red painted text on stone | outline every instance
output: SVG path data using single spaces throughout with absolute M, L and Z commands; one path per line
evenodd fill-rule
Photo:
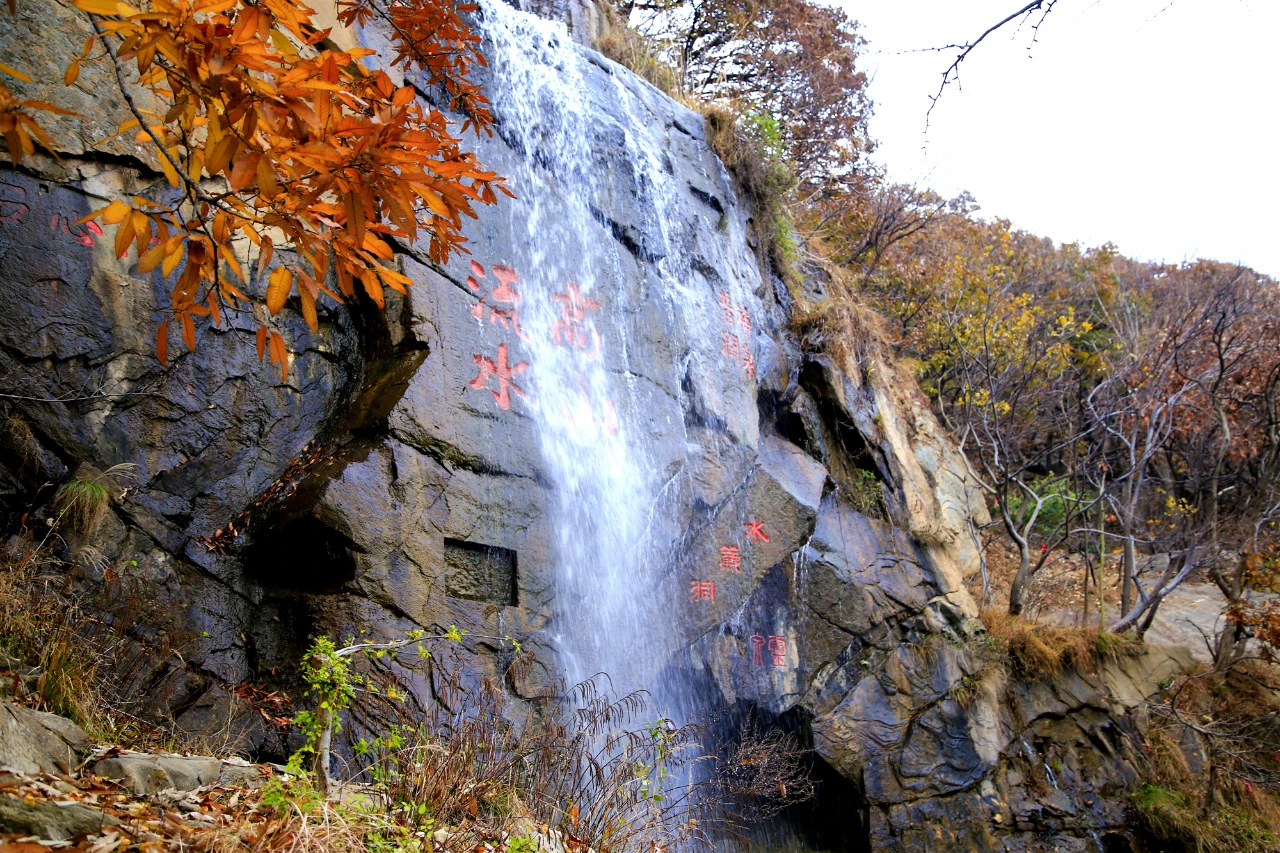
M 501 409 L 509 410 L 511 405 L 510 392 L 522 397 L 526 394 L 513 380 L 513 377 L 522 373 L 528 368 L 528 362 L 521 362 L 515 365 L 509 365 L 508 346 L 504 343 L 498 346 L 497 361 L 481 354 L 473 355 L 474 360 L 479 370 L 478 377 L 467 385 L 476 390 L 487 389 L 491 378 L 497 378 L 498 390 L 489 389 Z

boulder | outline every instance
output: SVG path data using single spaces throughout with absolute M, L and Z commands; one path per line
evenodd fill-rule
M 70 774 L 90 751 L 89 737 L 79 726 L 60 716 L 30 709 L 0 700 L 0 767 L 6 767 L 23 774 L 47 773 Z
M 125 753 L 98 761 L 91 767 L 91 772 L 98 776 L 123 782 L 137 797 L 167 789 L 188 791 L 221 781 L 223 773 L 223 762 L 216 758 Z
M 104 827 L 120 824 L 117 819 L 89 806 L 79 803 L 28 802 L 0 793 L 0 832 L 19 833 L 52 842 L 65 842 L 78 835 L 101 834 Z

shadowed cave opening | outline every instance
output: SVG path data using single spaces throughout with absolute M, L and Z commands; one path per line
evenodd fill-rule
M 750 822 L 745 828 L 744 838 L 720 840 L 716 850 L 729 851 L 747 850 L 774 853 L 865 853 L 870 850 L 869 811 L 860 783 L 843 777 L 815 750 L 811 713 L 798 706 L 777 714 L 745 698 L 728 704 L 712 673 L 704 664 L 686 658 L 664 669 L 658 680 L 661 685 L 684 684 L 688 689 L 687 697 L 696 697 L 683 716 L 706 728 L 714 741 L 732 749 L 749 731 L 760 737 L 774 730 L 791 735 L 802 753 L 802 766 L 814 784 L 813 798 L 788 806 L 771 818 Z
M 330 594 L 338 592 L 356 576 L 359 547 L 346 536 L 314 517 L 305 516 L 287 522 L 279 528 L 263 530 L 243 553 L 242 561 L 246 574 L 269 589 L 290 591 L 309 594 Z
M 860 786 L 839 773 L 815 751 L 809 713 L 798 706 L 777 716 L 757 707 L 752 707 L 749 712 L 759 727 L 779 729 L 794 736 L 805 751 L 804 764 L 815 785 L 815 793 L 811 799 L 788 807 L 773 819 L 757 827 L 753 839 L 761 849 L 778 851 L 822 851 L 826 853 L 863 853 L 870 850 L 867 806 Z

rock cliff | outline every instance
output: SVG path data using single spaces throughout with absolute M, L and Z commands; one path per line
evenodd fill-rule
M 477 143 L 482 161 L 511 178 L 519 200 L 484 212 L 468 233 L 470 253 L 436 266 L 411 246 L 398 259 L 415 286 L 381 313 L 365 303 L 324 309 L 318 334 L 292 319 L 289 380 L 254 356 L 252 317 L 232 317 L 162 369 L 151 352 L 166 286 L 111 252 L 110 238 L 73 223 L 108 197 L 152 191 L 163 179 L 132 145 L 108 137 L 123 108 L 88 68 L 75 89 L 87 121 L 59 135 L 64 160 L 0 173 L 0 387 L 7 425 L 0 439 L 0 491 L 12 516 L 40 517 L 53 485 L 80 471 L 136 465 L 136 479 L 91 539 L 65 534 L 66 554 L 105 615 L 140 648 L 133 688 L 148 713 L 193 731 L 222 731 L 241 749 L 276 756 L 287 747 L 233 691 L 240 683 L 284 684 L 309 637 L 459 626 L 474 636 L 448 654 L 471 677 L 503 678 L 512 652 L 494 637 L 517 637 L 535 662 L 507 681 L 513 707 L 569 678 L 608 668 L 627 684 L 652 686 L 670 706 L 750 708 L 800 721 L 822 760 L 852 782 L 847 805 L 867 850 L 1035 849 L 1044 836 L 1075 850 L 1124 823 L 1111 798 L 1128 783 L 1117 721 L 1167 665 L 1163 658 L 1127 664 L 1140 672 L 1004 691 L 979 678 L 976 610 L 963 585 L 979 559 L 969 519 L 985 512 L 962 461 L 908 375 L 878 357 L 807 352 L 788 329 L 792 297 L 757 257 L 755 224 L 704 136 L 702 117 L 572 39 L 562 27 L 488 2 L 478 12 L 498 133 Z M 37 59 L 53 70 L 86 32 L 64 6 L 33 1 L 0 24 L 0 42 L 39 44 Z M 599 26 L 586 7 L 574 7 L 579 32 Z M 345 35 L 377 47 L 382 34 L 365 30 Z M 1055 760 L 1065 768 L 1047 788 L 1044 771 Z

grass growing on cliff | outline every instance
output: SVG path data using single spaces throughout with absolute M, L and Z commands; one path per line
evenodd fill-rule
M 1066 670 L 1091 672 L 1100 661 L 1135 654 L 1141 646 L 1128 634 L 1116 634 L 1103 630 L 1050 623 L 1035 622 L 1020 616 L 1012 616 L 1003 608 L 984 608 L 980 615 L 988 636 L 1001 652 L 1014 674 L 1029 678 L 1050 678 Z
M 676 98 L 680 78 L 677 71 L 658 55 L 650 41 L 630 27 L 613 27 L 593 45 L 600 53 L 633 72 L 669 96 Z
M 97 659 L 91 650 L 75 636 L 72 626 L 77 618 L 77 610 L 61 592 L 55 561 L 39 548 L 20 549 L 18 553 L 8 552 L 0 556 L 0 649 L 16 671 L 8 678 L 10 691 L 40 709 L 63 715 L 88 728 L 93 728 L 101 715 L 94 686 L 97 679 Z M 35 680 L 23 677 L 24 668 L 31 670 Z
M 690 104 L 701 111 L 706 124 L 707 141 L 736 180 L 752 209 L 762 257 L 767 258 L 782 279 L 789 282 L 795 279 L 799 247 L 787 201 L 796 184 L 795 174 L 785 157 L 780 125 L 775 117 L 755 112 L 744 112 L 735 104 Z
M 855 360 L 861 363 L 877 362 L 889 366 L 896 362 L 884 318 L 867 303 L 862 295 L 856 274 L 847 268 L 829 261 L 826 244 L 816 236 L 805 242 L 808 251 L 806 272 L 810 280 L 820 282 L 823 292 L 814 300 L 792 288 L 797 305 L 791 316 L 791 327 L 800 337 L 806 350 L 828 352 L 846 365 Z M 914 384 L 914 377 L 904 377 L 905 381 Z
M 90 536 L 99 529 L 109 510 L 112 491 L 117 491 L 123 484 L 136 476 L 137 466 L 131 463 L 116 465 L 101 473 L 89 470 L 81 470 L 70 480 L 58 487 L 50 506 L 56 525 L 84 537 Z
M 1131 800 L 1142 827 L 1150 837 L 1160 842 L 1158 849 L 1170 853 L 1185 851 L 1189 853 L 1277 853 L 1280 849 L 1280 836 L 1276 833 L 1280 824 L 1280 804 L 1269 793 L 1245 790 L 1220 796 L 1219 802 L 1209 805 L 1192 792 L 1159 784 L 1145 784 L 1132 795 Z
M 1141 785 L 1130 797 L 1139 826 L 1144 833 L 1159 844 L 1151 847 L 1173 853 L 1280 853 L 1280 802 L 1274 790 L 1225 774 L 1193 772 L 1178 744 L 1174 728 L 1157 723 L 1146 735 L 1148 781 Z
M 163 726 L 136 718 L 126 710 L 123 685 L 135 675 L 120 660 L 116 636 L 107 625 L 87 615 L 72 590 L 74 566 L 55 557 L 49 541 L 34 539 L 27 533 L 13 538 L 0 551 L 0 698 L 64 716 L 80 725 L 95 741 L 142 749 L 165 747 L 173 750 L 182 746 Z
M 109 496 L 105 487 L 96 482 L 73 479 L 61 485 L 54 496 L 52 510 L 62 525 L 83 536 L 91 535 L 98 529 L 105 517 L 109 506 Z

